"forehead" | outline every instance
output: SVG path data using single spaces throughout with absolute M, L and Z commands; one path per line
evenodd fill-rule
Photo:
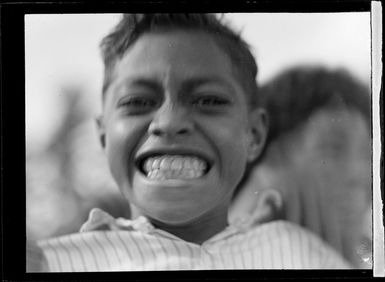
M 233 73 L 231 61 L 227 55 L 217 44 L 212 36 L 203 32 L 191 31 L 174 31 L 168 32 L 146 33 L 139 38 L 116 65 L 113 71 L 113 75 L 112 84 L 117 85 L 128 81 L 135 78 L 144 78 L 155 79 L 161 82 L 169 81 L 176 83 L 181 83 L 186 80 L 195 78 L 214 77 L 229 83 L 234 87 L 238 89 L 240 86 Z

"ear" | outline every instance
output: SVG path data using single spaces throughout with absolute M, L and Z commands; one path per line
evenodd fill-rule
M 103 116 L 100 116 L 95 119 L 97 127 L 98 134 L 99 136 L 99 140 L 103 149 L 105 149 L 105 128 Z
M 276 219 L 278 219 L 283 207 L 283 199 L 281 194 L 277 190 L 273 189 L 265 189 L 258 191 L 257 198 L 256 207 L 252 213 L 252 218 L 254 222 L 262 223 L 270 221 Z
M 251 162 L 257 159 L 263 151 L 266 141 L 268 129 L 268 118 L 267 114 L 265 110 L 261 108 L 256 108 L 249 113 L 249 121 L 248 144 L 248 161 Z

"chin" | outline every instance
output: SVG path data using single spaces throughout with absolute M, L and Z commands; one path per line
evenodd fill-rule
M 196 221 L 196 219 L 203 215 L 197 214 L 192 211 L 179 207 L 171 207 L 170 205 L 166 205 L 165 209 L 158 208 L 160 209 L 148 211 L 144 215 L 146 216 L 156 225 L 182 226 L 187 225 L 192 222 Z

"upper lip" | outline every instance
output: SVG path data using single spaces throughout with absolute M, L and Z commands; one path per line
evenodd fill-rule
M 195 148 L 177 147 L 156 147 L 158 148 L 154 148 L 138 153 L 135 158 L 135 162 L 137 166 L 137 167 L 142 168 L 143 161 L 149 157 L 153 156 L 162 155 L 193 155 L 198 157 L 206 161 L 210 168 L 213 162 L 212 158 L 206 153 L 201 150 Z

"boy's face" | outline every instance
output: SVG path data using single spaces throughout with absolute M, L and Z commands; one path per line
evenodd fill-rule
M 231 62 L 223 51 L 216 45 L 211 37 L 201 32 L 182 32 L 152 33 L 143 35 L 117 64 L 114 70 L 112 82 L 107 90 L 103 116 L 100 123 L 100 133 L 105 139 L 105 148 L 111 172 L 121 191 L 134 207 L 142 214 L 164 223 L 179 225 L 214 217 L 219 214 L 226 214 L 233 191 L 243 175 L 246 163 L 257 156 L 263 144 L 265 129 L 260 121 L 262 115 L 260 111 L 248 112 L 246 95 L 238 80 L 234 77 Z

